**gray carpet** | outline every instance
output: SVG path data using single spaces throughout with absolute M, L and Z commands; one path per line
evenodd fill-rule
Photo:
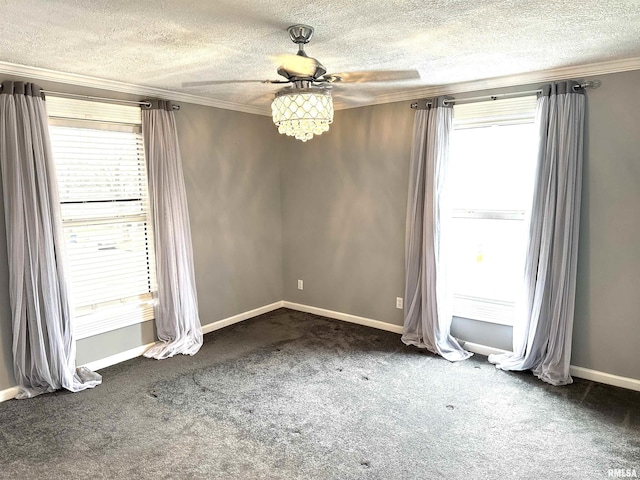
M 640 477 L 640 393 L 580 380 L 567 387 L 550 387 L 527 373 L 498 372 L 482 355 L 454 364 L 420 350 L 403 346 L 398 335 L 282 309 L 207 335 L 201 352 L 195 356 L 158 361 L 140 358 L 103 370 L 104 384 L 94 390 L 74 394 L 59 392 L 29 400 L 0 403 L 0 478 L 129 478 L 314 479 L 575 479 L 608 478 L 608 469 L 635 469 Z

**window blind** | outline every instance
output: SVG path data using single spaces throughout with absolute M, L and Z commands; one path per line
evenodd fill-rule
M 464 104 L 464 103 L 454 105 L 454 128 L 458 129 L 497 125 L 510 125 L 522 123 L 530 123 L 535 115 L 537 97 L 532 95 L 522 97 L 510 98 Z
M 47 100 L 52 148 L 55 159 L 69 277 L 76 338 L 83 338 L 137 323 L 153 319 L 154 295 L 156 289 L 153 233 L 150 218 L 146 168 L 141 131 L 141 113 L 138 107 L 102 103 L 53 97 Z

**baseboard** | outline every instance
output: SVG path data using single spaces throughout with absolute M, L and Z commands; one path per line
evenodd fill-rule
M 640 391 L 640 380 L 611 374 L 582 367 L 576 366 L 570 366 L 570 374 L 576 377 L 601 383 L 624 388 L 637 391 Z
M 204 334 L 208 333 L 245 320 L 270 312 L 283 307 L 284 301 L 279 301 L 271 304 L 267 305 L 245 312 L 220 320 L 202 326 L 202 330 Z
M 335 319 L 388 331 L 395 333 L 402 334 L 403 327 L 398 325 L 390 324 L 389 323 L 358 316 L 306 305 L 285 301 L 284 302 L 282 307 Z
M 10 388 L 2 390 L 0 390 L 0 403 L 14 398 L 18 395 L 19 391 L 19 387 L 10 387 Z

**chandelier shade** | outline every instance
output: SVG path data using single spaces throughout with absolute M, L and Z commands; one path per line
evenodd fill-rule
M 294 137 L 304 142 L 311 139 L 315 135 L 319 135 L 329 130 L 329 126 L 333 120 L 334 109 L 330 89 L 309 87 L 303 88 L 286 89 L 277 93 L 272 103 L 272 116 L 274 124 L 278 127 L 279 133 Z

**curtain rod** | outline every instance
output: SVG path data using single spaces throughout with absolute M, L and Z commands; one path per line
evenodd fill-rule
M 148 101 L 131 101 L 102 97 L 83 95 L 68 93 L 51 91 L 45 90 L 40 90 L 46 95 L 61 97 L 76 98 L 81 98 L 86 100 L 97 101 L 101 101 L 109 103 L 126 104 L 138 105 L 150 108 L 152 103 Z M 180 110 L 180 105 L 173 105 L 172 108 L 174 110 Z
M 479 101 L 484 100 L 495 100 L 506 97 L 514 97 L 538 94 L 542 92 L 541 88 L 536 90 L 525 91 L 510 93 L 503 93 L 473 97 L 464 98 L 457 100 L 453 98 L 443 100 L 445 106 L 451 103 L 462 103 Z M 574 91 L 581 88 L 598 88 L 602 83 L 597 80 L 595 81 L 589 81 L 573 86 Z M 415 102 L 409 106 L 413 109 L 417 109 L 419 105 L 419 102 Z M 425 102 L 425 106 L 429 106 L 433 105 L 431 101 Z

